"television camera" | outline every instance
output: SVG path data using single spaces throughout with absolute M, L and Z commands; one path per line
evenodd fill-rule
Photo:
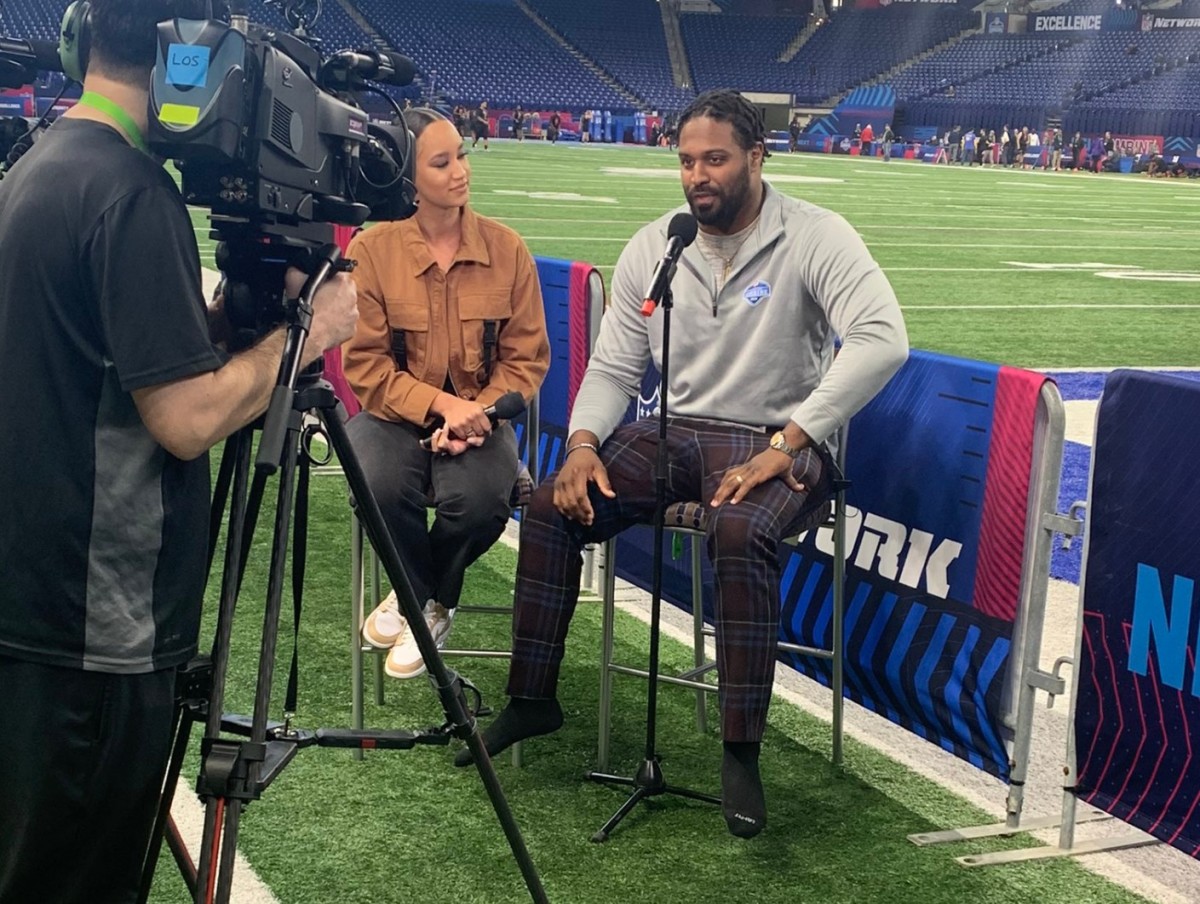
M 281 322 L 286 316 L 279 293 L 283 270 L 291 264 L 311 273 L 317 268 L 312 254 L 332 241 L 332 225 L 358 226 L 369 220 L 401 220 L 414 213 L 412 138 L 393 99 L 370 82 L 402 86 L 412 83 L 416 66 L 400 54 L 368 49 L 322 53 L 321 41 L 308 32 L 320 11 L 319 0 L 274 0 L 293 31 L 248 21 L 242 3 L 230 2 L 227 18 L 173 19 L 159 23 L 157 57 L 150 85 L 147 144 L 152 152 L 176 163 L 186 203 L 209 208 L 214 237 L 220 241 L 216 263 L 226 276 L 225 309 L 234 326 L 257 334 Z M 40 70 L 64 71 L 59 44 L 0 38 L 0 87 L 29 84 Z M 357 100 L 363 90 L 382 95 L 394 109 L 394 124 L 374 122 Z

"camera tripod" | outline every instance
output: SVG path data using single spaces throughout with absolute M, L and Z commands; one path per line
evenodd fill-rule
M 218 477 L 210 524 L 210 568 L 221 528 L 227 493 L 231 496 L 217 624 L 211 657 L 199 657 L 182 670 L 178 679 L 175 741 L 143 875 L 140 901 L 146 901 L 164 837 L 197 904 L 229 901 L 241 813 L 250 802 L 257 799 L 300 750 L 311 746 L 408 750 L 418 744 L 447 745 L 453 736 L 466 740 L 533 901 L 548 901 L 475 723 L 483 704 L 475 686 L 445 666 L 426 625 L 413 588 L 345 430 L 345 410 L 319 372 L 300 372 L 301 355 L 312 317 L 311 301 L 321 283 L 336 270 L 346 269 L 336 245 L 322 246 L 299 299 L 289 306 L 286 337 L 279 378 L 263 423 L 238 430 L 227 442 Z M 388 574 L 447 716 L 444 725 L 418 730 L 297 729 L 290 724 L 296 703 L 297 665 L 293 654 L 282 723 L 268 721 L 290 529 L 295 514 L 293 592 L 298 627 L 307 527 L 308 454 L 303 453 L 305 415 L 315 415 L 340 462 L 357 506 L 357 513 Z M 267 479 L 278 471 L 280 476 L 253 714 L 249 717 L 227 715 L 223 710 L 234 611 Z M 206 807 L 199 865 L 194 866 L 170 818 L 170 808 L 194 722 L 204 724 L 198 792 Z M 250 459 L 254 431 L 261 429 L 254 478 L 250 481 Z M 467 690 L 473 694 L 473 706 L 467 704 Z

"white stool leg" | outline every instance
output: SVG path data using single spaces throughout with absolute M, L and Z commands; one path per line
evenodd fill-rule
M 364 727 L 363 696 L 363 661 L 362 638 L 364 581 L 363 562 L 363 540 L 364 534 L 361 523 L 356 515 L 351 516 L 351 626 L 352 696 L 352 728 L 360 730 Z M 364 755 L 362 749 L 356 749 L 353 754 L 355 759 L 361 760 Z
M 372 546 L 370 550 L 371 572 L 371 597 L 376 606 L 382 600 L 383 596 L 381 588 L 381 563 L 377 553 Z M 375 704 L 381 707 L 384 703 L 384 655 L 372 655 L 375 696 Z

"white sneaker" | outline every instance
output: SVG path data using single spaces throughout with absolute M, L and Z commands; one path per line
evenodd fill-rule
M 392 591 L 385 598 L 365 619 L 362 628 L 362 636 L 367 643 L 376 649 L 390 649 L 405 632 L 407 627 L 406 619 L 399 611 L 396 593 Z
M 426 667 L 416 642 L 414 634 L 405 622 L 403 631 L 388 654 L 385 663 L 385 672 L 392 677 L 402 679 L 418 677 L 426 672 Z M 436 645 L 439 650 L 443 648 L 448 637 L 456 610 L 443 607 L 440 603 L 430 600 L 426 605 L 424 612 L 425 621 Z

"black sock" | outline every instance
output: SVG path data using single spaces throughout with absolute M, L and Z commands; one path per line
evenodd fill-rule
M 561 707 L 555 698 L 541 699 L 513 698 L 499 715 L 481 734 L 490 757 L 494 757 L 499 753 L 518 741 L 531 737 L 550 733 L 561 727 L 563 720 Z M 474 761 L 471 750 L 467 748 L 456 753 L 454 765 L 460 767 L 470 766 Z
M 760 742 L 731 742 L 725 741 L 721 774 L 722 780 L 722 810 L 730 833 L 736 836 L 747 838 L 755 836 L 766 827 L 766 813 L 765 800 L 758 765 Z

